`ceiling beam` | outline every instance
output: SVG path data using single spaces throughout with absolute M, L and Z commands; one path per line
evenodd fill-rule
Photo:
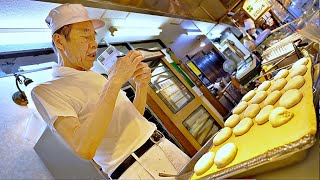
M 112 2 L 112 0 L 35 0 L 37 1 L 50 2 L 63 4 L 66 3 L 78 3 L 83 5 L 87 7 L 99 8 L 104 9 L 108 9 L 122 11 L 139 13 L 146 14 L 162 16 L 177 18 L 193 20 L 209 22 L 215 22 L 215 19 L 210 18 L 213 16 L 205 16 L 200 14 L 199 12 L 196 16 L 194 12 L 195 8 L 185 0 L 164 1 L 158 0 L 160 1 L 151 1 L 148 3 L 144 3 L 147 1 L 136 1 L 129 4 L 128 6 L 128 2 L 121 3 L 117 2 Z

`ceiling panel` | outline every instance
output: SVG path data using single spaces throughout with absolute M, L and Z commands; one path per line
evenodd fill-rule
M 25 0 L 0 0 L 0 28 L 48 28 L 44 21 L 50 10 L 60 5 L 61 4 L 37 1 Z M 102 18 L 106 21 L 106 26 L 98 30 L 97 31 L 98 35 L 97 39 L 99 40 L 105 37 L 109 42 L 116 42 L 149 39 L 160 37 L 152 37 L 148 36 L 142 37 L 111 37 L 108 28 L 112 26 L 146 27 L 163 27 L 173 21 L 174 18 L 136 13 L 122 12 L 124 11 L 109 10 L 93 8 L 87 8 L 89 12 L 89 16 L 93 18 Z M 179 34 L 183 33 L 181 29 L 198 29 L 191 21 L 185 21 L 180 19 L 171 27 L 166 29 L 160 34 L 169 42 L 173 41 Z M 211 27 L 210 23 L 204 23 L 196 22 L 197 26 L 203 31 L 208 31 Z M 202 1 L 200 0 L 194 0 L 196 1 L 188 0 L 197 5 Z
M 94 18 L 100 19 L 103 15 L 106 10 L 102 9 L 94 8 L 87 8 L 89 16 L 89 17 Z
M 4 0 L 1 0 L 0 7 L 0 28 L 47 28 L 45 21 L 44 21 L 50 10 L 51 9 L 59 5 L 59 4 L 41 2 L 37 2 L 26 0 L 6 0 L 4 3 Z
M 65 3 L 69 2 L 70 3 L 81 3 L 88 7 L 95 7 L 122 11 L 156 15 L 167 16 L 178 18 L 194 20 L 199 20 L 211 22 L 215 20 L 205 13 L 200 13 L 199 4 L 204 0 L 38 0 L 41 1 L 52 2 Z M 196 13 L 193 12 L 197 9 Z
M 129 12 L 118 11 L 112 10 L 106 10 L 102 17 L 104 19 L 126 19 L 129 14 Z
M 124 23 L 118 26 L 123 26 L 142 27 L 160 27 L 164 24 L 172 20 L 171 19 L 170 17 L 159 16 L 142 14 L 138 13 L 130 13 L 129 15 Z
M 193 22 L 197 27 L 198 28 L 206 35 L 216 24 L 216 23 L 203 22 L 199 21 L 193 21 Z
M 25 0 L 1 0 L 0 7 L 0 28 L 47 28 L 45 21 L 44 21 L 51 9 L 53 9 L 61 4 L 35 1 Z M 89 16 L 93 18 L 100 18 L 105 10 L 101 9 L 92 8 L 88 8 Z
M 227 9 L 225 7 L 221 2 L 220 0 L 203 0 L 200 5 L 205 11 L 206 12 L 212 17 L 216 20 L 218 20 L 222 17 L 227 13 Z

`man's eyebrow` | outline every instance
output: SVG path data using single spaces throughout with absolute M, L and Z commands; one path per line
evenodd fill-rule
M 92 30 L 88 28 L 82 28 L 84 29 L 80 29 L 84 32 L 90 32 Z M 97 35 L 97 33 L 98 32 L 94 31 L 95 35 Z

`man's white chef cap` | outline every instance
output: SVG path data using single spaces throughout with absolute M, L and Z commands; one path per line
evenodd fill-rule
M 245 27 L 244 28 L 246 31 L 250 29 L 255 28 L 255 26 L 254 21 L 250 18 L 249 18 L 244 21 L 244 25 Z
M 57 30 L 66 25 L 87 21 L 92 21 L 94 28 L 97 29 L 102 27 L 106 24 L 103 20 L 99 19 L 93 19 L 89 18 L 88 13 L 88 12 L 84 6 L 80 4 L 64 4 L 62 5 L 57 7 L 51 10 L 47 17 L 46 17 L 45 21 L 50 29 L 51 29 L 51 35 L 53 35 Z

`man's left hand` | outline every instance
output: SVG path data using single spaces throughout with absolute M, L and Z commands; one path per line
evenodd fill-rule
M 140 62 L 137 67 L 133 75 L 132 76 L 133 79 L 136 84 L 136 86 L 145 86 L 149 84 L 151 80 L 151 70 L 146 63 Z

